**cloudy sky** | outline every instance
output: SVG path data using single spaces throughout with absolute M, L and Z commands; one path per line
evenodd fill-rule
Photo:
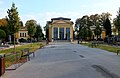
M 120 0 L 0 0 L 0 18 L 5 18 L 3 17 L 7 16 L 7 10 L 11 8 L 12 2 L 14 2 L 16 6 L 17 8 L 18 6 L 18 10 L 20 18 L 24 23 L 28 20 L 33 19 L 37 21 L 41 26 L 45 26 L 46 22 L 46 21 L 50 21 L 52 19 L 50 18 L 58 17 L 62 17 L 71 18 L 71 20 L 75 22 L 76 19 L 82 17 L 83 15 L 87 15 L 96 14 L 96 13 L 101 14 L 103 12 L 108 12 L 112 14 L 112 18 L 116 17 L 118 9 L 120 6 Z

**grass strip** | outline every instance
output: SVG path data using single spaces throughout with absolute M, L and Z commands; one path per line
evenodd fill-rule
M 30 52 L 34 52 L 38 49 L 42 47 L 40 46 L 44 46 L 47 45 L 43 42 L 39 43 L 41 42 L 36 42 L 38 43 L 32 43 L 19 46 L 16 47 L 16 50 L 17 54 L 15 54 L 14 52 L 14 48 L 6 49 L 7 50 L 2 50 L 1 49 L 0 54 L 5 54 L 6 55 L 5 60 L 5 66 L 6 68 L 14 64 L 16 64 L 16 55 L 17 55 L 17 59 L 18 57 L 17 62 L 18 63 L 21 61 L 19 60 L 21 55 L 21 50 L 25 48 L 30 48 Z M 26 58 L 25 57 L 25 59 L 26 59 Z
M 120 48 L 116 46 L 105 44 L 98 44 L 97 47 L 94 46 L 93 48 L 97 48 L 111 52 L 116 53 L 118 49 L 119 51 L 120 49 Z M 80 43 L 83 45 L 91 47 L 90 45 L 92 44 L 88 42 L 89 43 Z

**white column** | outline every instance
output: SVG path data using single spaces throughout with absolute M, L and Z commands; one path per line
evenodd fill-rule
M 54 38 L 54 28 L 52 26 L 52 38 Z
M 58 38 L 60 38 L 59 35 L 59 26 L 58 29 Z
M 71 26 L 70 28 L 70 40 L 72 43 L 73 39 L 73 34 L 72 30 L 73 30 Z
M 64 27 L 64 40 L 66 37 L 66 27 Z
M 70 39 L 73 37 L 71 35 L 73 34 L 71 32 L 72 28 L 70 26 Z

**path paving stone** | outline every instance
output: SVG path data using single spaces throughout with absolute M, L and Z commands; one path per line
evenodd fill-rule
M 65 42 L 63 43 L 51 43 L 43 48 L 36 51 L 36 57 L 34 58 L 30 61 L 24 64 L 16 70 L 8 71 L 0 78 L 112 78 L 113 75 L 113 78 L 120 78 L 120 56 L 113 53 L 98 49 L 76 44 L 72 43 L 73 44 Z M 103 69 L 108 71 L 104 71 L 103 73 Z M 101 67 L 103 68 L 100 68 Z

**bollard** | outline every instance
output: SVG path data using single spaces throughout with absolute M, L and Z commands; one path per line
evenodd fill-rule
M 79 41 L 78 39 L 78 43 L 79 45 Z
M 2 76 L 5 72 L 5 64 L 4 59 L 5 55 L 1 54 L 0 55 L 0 76 Z

